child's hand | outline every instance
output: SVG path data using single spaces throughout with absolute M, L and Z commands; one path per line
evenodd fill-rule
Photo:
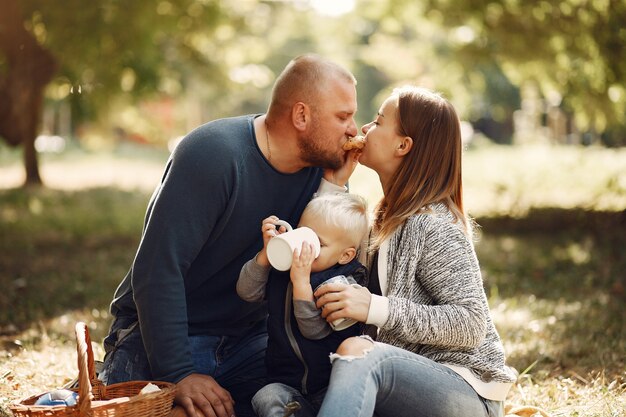
M 313 245 L 307 242 L 303 242 L 301 249 L 295 249 L 293 255 L 290 276 L 293 287 L 293 298 L 299 300 L 314 301 L 313 294 L 310 283 L 310 276 L 312 264 L 315 259 L 314 249 Z
M 290 274 L 291 280 L 294 286 L 297 284 L 305 284 L 310 286 L 310 276 L 312 263 L 315 260 L 314 249 L 313 245 L 304 241 L 300 250 L 296 249 L 293 254 L 291 270 Z
M 336 185 L 345 186 L 358 164 L 358 161 L 361 153 L 361 149 L 354 149 L 346 152 L 343 166 L 338 169 L 334 170 L 329 169 L 325 169 L 323 175 L 325 180 Z
M 257 254 L 256 261 L 259 265 L 267 267 L 271 266 L 270 265 L 269 260 L 267 256 L 267 246 L 270 240 L 274 237 L 287 231 L 285 227 L 281 225 L 277 230 L 276 226 L 276 222 L 280 219 L 276 216 L 272 215 L 262 221 L 262 228 L 261 228 L 263 239 L 263 249 Z

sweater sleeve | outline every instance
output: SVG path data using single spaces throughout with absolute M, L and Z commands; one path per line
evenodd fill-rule
M 303 336 L 309 339 L 316 340 L 322 339 L 332 333 L 333 330 L 325 319 L 321 317 L 321 312 L 312 301 L 298 300 L 294 300 L 294 314 L 296 318 L 299 329 Z
M 270 271 L 270 267 L 264 267 L 258 264 L 255 257 L 249 261 L 243 266 L 238 280 L 236 286 L 237 294 L 244 300 L 250 302 L 261 302 L 265 297 L 265 290 Z
M 236 162 L 208 147 L 200 133 L 192 133 L 178 145 L 168 163 L 162 182 L 154 194 L 149 205 L 142 239 L 132 269 L 131 281 L 143 340 L 153 377 L 158 380 L 177 382 L 195 371 L 189 347 L 188 332 L 188 321 L 184 278 L 192 263 L 208 239 L 226 209 L 236 175 Z
M 395 256 L 388 261 L 398 264 L 391 268 L 393 274 L 407 274 L 408 276 L 392 276 L 391 281 L 417 280 L 413 293 L 401 296 L 393 295 L 389 297 L 389 317 L 383 328 L 408 343 L 431 345 L 454 348 L 470 348 L 477 347 L 485 337 L 487 320 L 483 307 L 486 302 L 479 267 L 472 244 L 458 226 L 446 220 L 436 220 L 434 215 L 420 215 L 422 222 L 410 221 L 405 227 L 404 234 L 410 233 L 411 239 L 401 239 Z M 419 296 L 422 300 L 425 296 L 431 300 L 427 303 L 419 303 L 414 300 Z M 403 269 L 402 265 L 410 265 Z

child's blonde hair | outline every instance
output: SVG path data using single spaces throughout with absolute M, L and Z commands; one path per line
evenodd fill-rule
M 301 217 L 310 216 L 322 219 L 326 224 L 343 230 L 350 239 L 354 246 L 358 249 L 369 230 L 369 221 L 367 209 L 367 203 L 365 199 L 358 195 L 347 193 L 325 193 L 314 198 L 308 203 Z

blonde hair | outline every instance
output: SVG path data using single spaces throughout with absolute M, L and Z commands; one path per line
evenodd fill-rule
M 462 171 L 461 166 L 462 148 L 460 122 L 454 107 L 439 94 L 427 89 L 414 86 L 405 86 L 394 90 L 392 94 L 398 97 L 398 135 L 412 137 L 413 145 L 392 177 L 390 184 L 375 210 L 375 229 L 376 235 L 372 246 L 374 250 L 401 225 L 410 217 L 433 203 L 444 203 L 462 225 L 465 234 L 471 237 L 471 226 L 464 211 L 462 191 Z
M 345 232 L 351 243 L 358 249 L 369 230 L 369 221 L 367 209 L 367 201 L 362 197 L 354 194 L 346 193 L 326 193 L 312 199 L 308 204 L 303 212 L 302 217 L 309 216 L 322 220 L 326 224 L 337 228 Z

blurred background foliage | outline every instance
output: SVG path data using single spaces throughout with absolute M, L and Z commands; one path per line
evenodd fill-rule
M 0 0 L 7 12 L 4 24 L 0 24 L 0 98 L 5 98 L 0 119 L 0 137 L 13 146 L 30 144 L 41 133 L 79 142 L 83 146 L 112 147 L 122 139 L 163 145 L 201 123 L 218 117 L 264 110 L 274 78 L 290 59 L 305 52 L 317 52 L 340 62 L 353 71 L 359 81 L 359 125 L 373 116 L 381 99 L 394 85 L 413 83 L 439 90 L 452 100 L 472 128 L 496 143 L 531 142 L 542 138 L 559 143 L 600 143 L 611 146 L 626 145 L 626 3 L 620 0 L 500 0 L 455 2 L 448 0 L 220 0 L 163 0 L 155 2 L 92 1 L 66 0 L 61 8 L 58 3 L 39 0 Z M 43 108 L 38 110 L 38 101 L 23 104 L 17 97 L 38 84 L 19 85 L 14 81 L 36 72 L 32 66 L 49 67 L 50 79 L 42 88 Z M 6 126 L 20 125 L 19 120 L 32 113 L 39 122 L 38 130 L 11 134 Z M 38 183 L 36 176 L 27 162 L 27 182 Z M 36 59 L 49 52 L 52 62 Z M 29 55 L 29 37 L 37 42 Z

